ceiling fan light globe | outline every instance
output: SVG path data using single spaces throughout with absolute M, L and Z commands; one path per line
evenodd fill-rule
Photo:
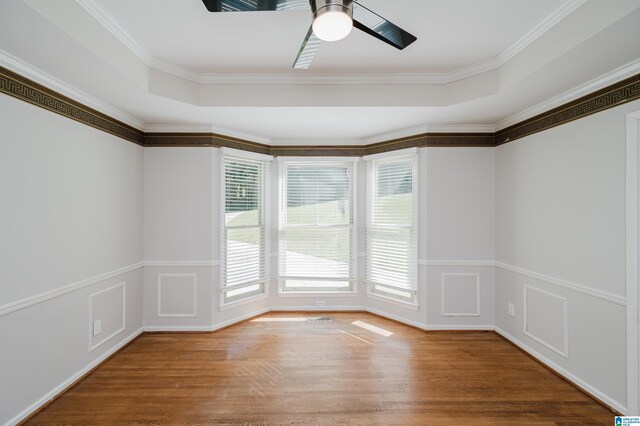
M 314 34 L 320 39 L 324 41 L 337 41 L 342 39 L 349 35 L 353 27 L 353 22 L 351 17 L 347 13 L 340 11 L 327 11 L 315 17 L 312 25 Z

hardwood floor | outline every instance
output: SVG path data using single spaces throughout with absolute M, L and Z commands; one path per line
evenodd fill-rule
M 330 313 L 332 322 L 297 321 L 318 314 L 298 313 L 270 313 L 212 334 L 144 334 L 29 421 L 33 425 L 68 424 L 324 425 L 612 425 L 614 414 L 521 352 L 493 332 L 425 332 L 365 313 Z

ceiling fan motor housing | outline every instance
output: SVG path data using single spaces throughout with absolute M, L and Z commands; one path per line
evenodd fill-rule
M 310 4 L 313 12 L 313 18 L 315 19 L 319 16 L 327 12 L 342 12 L 347 14 L 351 19 L 353 16 L 353 0 L 310 0 Z

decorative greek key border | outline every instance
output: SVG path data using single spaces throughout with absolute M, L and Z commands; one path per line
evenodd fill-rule
M 144 145 L 144 133 L 130 126 L 58 93 L 0 66 L 0 92 L 19 99 L 95 128 L 142 146 Z
M 619 82 L 611 85 L 521 122 L 499 131 L 495 134 L 495 142 L 496 146 L 546 130 L 587 116 L 598 112 L 640 99 L 640 74 L 638 74 Z
M 22 100 L 145 147 L 227 147 L 276 156 L 362 156 L 415 147 L 493 147 L 549 129 L 625 103 L 640 99 L 640 74 L 636 75 L 526 120 L 494 133 L 426 133 L 373 144 L 356 146 L 273 146 L 211 133 L 145 133 L 4 68 L 0 66 L 0 92 Z

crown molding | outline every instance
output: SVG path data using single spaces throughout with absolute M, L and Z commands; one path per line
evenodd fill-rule
M 163 124 L 165 123 L 152 124 L 154 123 L 145 125 L 144 129 L 145 133 L 213 133 L 213 125 L 207 124 Z
M 144 147 L 215 147 L 220 148 L 225 147 L 253 152 L 267 155 L 271 155 L 272 146 L 265 144 L 259 143 L 208 132 L 204 133 L 190 133 L 167 132 L 163 133 L 144 133 Z
M 273 143 L 271 139 L 237 130 L 209 124 L 146 124 L 144 128 L 145 133 L 208 133 L 222 135 L 233 138 L 245 140 L 262 144 L 268 144 Z
M 437 147 L 494 147 L 494 133 L 442 133 L 428 132 L 422 134 L 366 145 L 366 155 L 371 155 L 386 152 L 410 148 Z
M 153 57 L 149 63 L 146 64 L 152 69 L 163 72 L 198 84 L 202 84 L 201 74 L 187 68 L 170 62 L 156 57 Z
M 292 71 L 287 73 L 199 73 L 186 67 L 155 57 L 149 52 L 94 0 L 74 0 L 78 4 L 149 67 L 198 84 L 211 85 L 223 84 L 238 85 L 264 84 L 269 85 L 324 85 L 443 85 L 498 69 L 571 13 L 584 4 L 588 0 L 567 0 L 559 7 L 498 56 L 445 73 L 351 73 L 303 74 Z
M 337 157 L 350 156 L 357 157 L 410 148 L 431 147 L 494 147 L 494 133 L 428 133 L 390 140 L 378 143 L 365 145 L 266 145 L 209 133 L 145 133 L 145 147 L 225 147 L 260 153 L 276 157 L 303 156 L 333 156 Z
M 495 137 L 494 133 L 439 133 L 431 132 L 427 134 L 427 143 L 423 146 L 432 147 L 491 147 L 495 146 Z
M 497 146 L 582 118 L 598 112 L 640 99 L 640 73 L 626 79 L 610 85 L 572 101 L 501 130 L 495 133 L 495 142 Z
M 450 83 L 501 68 L 511 59 L 524 50 L 546 32 L 585 3 L 588 0 L 567 0 L 557 9 L 549 15 L 521 38 L 495 58 L 486 60 L 458 69 L 446 74 L 444 80 L 444 84 Z
M 563 105 L 594 92 L 621 81 L 640 73 L 640 58 L 588 82 L 518 113 L 499 122 L 495 126 L 495 131 L 498 132 L 506 128 Z
M 116 20 L 112 17 L 101 7 L 93 0 L 75 0 L 76 3 L 95 19 L 140 59 L 150 67 L 154 58 L 142 45 L 123 28 L 118 24 Z
M 477 126 L 447 126 L 447 130 L 459 130 L 459 133 L 426 133 L 424 126 L 378 136 L 378 139 L 363 139 L 354 145 L 319 145 L 322 141 L 308 141 L 308 145 L 288 144 L 292 141 L 281 140 L 279 145 L 269 145 L 271 140 L 207 124 L 153 124 L 145 125 L 140 122 L 136 128 L 53 90 L 44 85 L 29 79 L 9 69 L 0 67 L 0 92 L 7 94 L 140 145 L 151 147 L 226 147 L 275 156 L 360 156 L 406 148 L 430 146 L 493 146 L 493 133 L 464 133 L 464 131 L 485 129 Z M 41 79 L 43 82 L 56 88 L 65 86 L 55 84 L 55 79 Z M 22 67 L 26 74 L 31 76 L 32 68 Z
M 495 125 L 490 125 L 478 124 L 476 125 L 428 125 L 428 129 L 430 133 L 495 133 Z
M 640 60 L 637 60 L 604 76 L 550 101 L 556 102 L 613 81 L 614 83 L 496 132 L 493 126 L 476 125 L 456 126 L 423 126 L 378 136 L 390 139 L 379 142 L 368 143 L 377 138 L 363 139 L 364 144 L 345 145 L 272 145 L 246 139 L 240 136 L 224 135 L 216 132 L 222 129 L 211 125 L 149 125 L 145 127 L 146 133 L 140 130 L 38 83 L 11 70 L 0 66 L 0 92 L 9 95 L 143 146 L 154 147 L 225 147 L 249 151 L 274 156 L 362 156 L 415 147 L 494 147 L 629 102 L 640 99 Z M 399 137 L 393 136 L 412 131 L 420 133 Z M 637 73 L 620 81 L 618 81 L 633 72 Z
M 421 134 L 425 134 L 431 129 L 431 125 L 421 125 L 409 128 L 401 129 L 383 133 L 372 136 L 364 139 L 366 144 L 373 144 L 380 143 L 385 141 L 398 139 L 410 137 Z
M 197 83 L 213 85 L 219 84 L 240 85 L 350 85 L 437 85 L 448 83 L 446 74 L 422 73 L 331 73 L 323 74 L 297 73 L 292 71 L 287 73 L 214 73 L 200 74 Z
M 144 128 L 145 134 L 153 133 L 190 134 L 196 133 L 203 134 L 215 134 L 224 136 L 272 146 L 272 148 L 287 148 L 296 147 L 300 149 L 311 148 L 319 146 L 326 146 L 327 140 L 315 139 L 284 138 L 272 139 L 231 129 L 208 124 L 147 124 Z M 417 135 L 426 134 L 436 134 L 440 133 L 455 134 L 473 133 L 487 134 L 495 132 L 495 126 L 491 125 L 422 125 L 380 134 L 371 137 L 335 140 L 331 139 L 331 146 L 347 146 L 364 147 L 394 140 L 413 138 Z
M 499 55 L 497 59 L 501 66 L 503 65 L 522 51 L 553 27 L 588 1 L 586 0 L 567 0 L 557 9 L 538 24 L 515 43 Z
M 48 88 L 7 68 L 0 66 L 0 92 L 68 118 L 142 146 L 144 145 L 144 133 L 138 129 L 113 118 L 108 115 Z
M 283 138 L 279 139 L 273 139 L 270 143 L 274 148 L 288 146 L 296 146 L 302 148 L 326 145 L 328 141 L 333 146 L 364 146 L 367 144 L 365 140 L 360 138 L 344 139 L 330 139 L 329 141 L 326 139 L 302 139 L 296 138 L 294 139 Z
M 300 156 L 311 157 L 361 157 L 367 154 L 367 147 L 363 145 L 346 145 L 342 146 L 336 145 L 309 145 L 305 146 L 297 145 L 285 145 L 281 146 L 271 146 L 270 151 L 270 155 L 276 157 L 296 157 Z
M 363 139 L 364 144 L 373 145 L 393 140 L 413 138 L 417 135 L 428 134 L 436 134 L 445 133 L 458 135 L 467 133 L 472 134 L 493 134 L 496 128 L 492 125 L 433 125 L 424 125 L 387 132 Z
M 83 105 L 106 115 L 138 130 L 144 129 L 144 123 L 140 120 L 113 107 L 81 91 L 74 88 L 39 69 L 21 60 L 7 52 L 0 49 L 0 69 L 3 68 L 30 80 L 32 82 L 56 92 L 60 95 L 64 96 Z

